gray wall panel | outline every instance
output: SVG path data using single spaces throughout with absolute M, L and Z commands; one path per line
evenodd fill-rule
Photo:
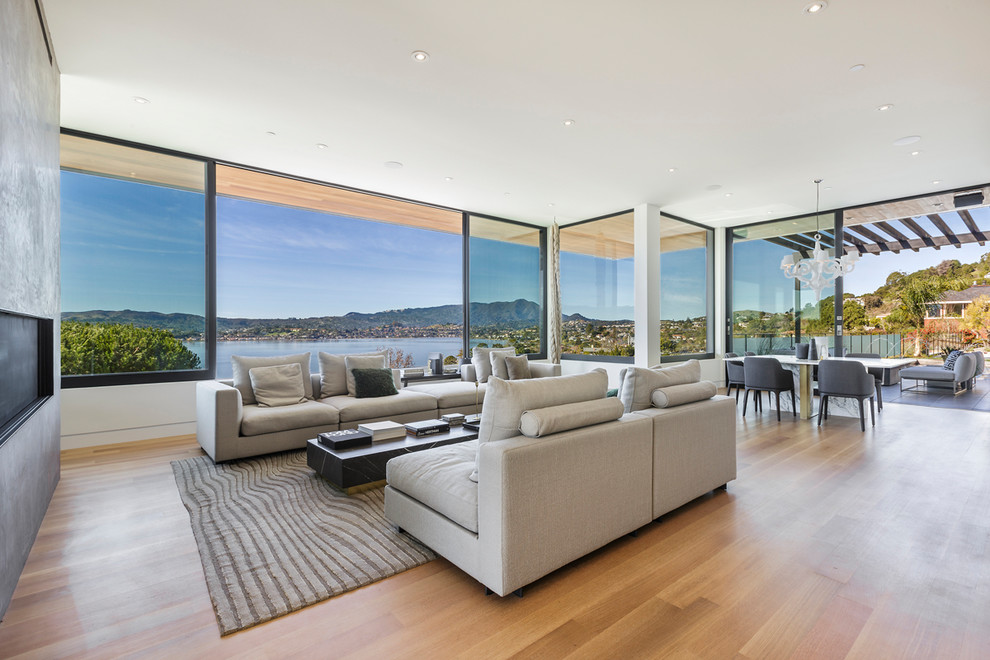
M 55 394 L 0 447 L 0 617 L 6 610 L 57 483 L 59 472 L 60 404 L 58 368 L 58 320 L 60 311 L 59 236 L 59 82 L 57 66 L 51 62 L 34 0 L 3 0 L 0 4 L 0 194 L 0 308 L 55 320 Z

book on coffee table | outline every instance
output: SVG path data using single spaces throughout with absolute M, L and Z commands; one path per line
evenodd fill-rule
M 446 422 L 438 419 L 406 423 L 405 427 L 406 431 L 409 435 L 420 437 L 433 434 L 448 432 L 451 426 Z
M 332 431 L 318 434 L 317 438 L 320 443 L 332 449 L 344 449 L 368 445 L 372 444 L 372 438 L 371 434 L 355 429 L 348 429 L 344 430 Z
M 378 421 L 358 425 L 358 430 L 370 434 L 372 438 L 372 442 L 377 442 L 404 437 L 406 433 L 406 429 L 404 425 L 390 421 Z

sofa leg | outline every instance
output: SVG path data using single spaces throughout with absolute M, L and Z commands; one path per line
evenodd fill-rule
M 715 491 L 716 490 L 728 491 L 727 490 L 727 483 L 725 483 L 720 486 L 716 487 Z
M 640 530 L 636 529 L 638 530 L 633 530 L 632 532 L 628 533 L 628 536 L 635 538 L 638 537 L 638 531 Z
M 494 593 L 491 589 L 486 586 L 485 585 L 484 591 L 484 595 L 487 596 L 488 596 Z
M 513 592 L 518 598 L 522 598 L 523 596 L 523 588 L 519 588 Z

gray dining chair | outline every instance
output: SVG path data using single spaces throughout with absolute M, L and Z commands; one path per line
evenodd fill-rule
M 822 420 L 828 418 L 829 397 L 857 398 L 859 405 L 861 430 L 865 432 L 865 421 L 864 400 L 868 399 L 870 403 L 871 424 L 875 426 L 875 419 L 874 400 L 876 393 L 875 378 L 867 372 L 865 367 L 861 363 L 827 359 L 819 362 L 819 371 L 818 386 L 820 396 L 818 418 L 818 426 L 822 425 Z
M 747 357 L 744 363 L 744 370 L 745 390 L 743 404 L 743 416 L 746 410 L 748 396 L 751 390 L 756 392 L 757 401 L 759 401 L 761 392 L 770 392 L 776 393 L 777 420 L 780 421 L 780 393 L 789 391 L 791 395 L 792 409 L 792 415 L 796 417 L 796 405 L 793 374 L 789 371 L 784 369 L 776 359 L 771 357 Z
M 867 371 L 875 380 L 875 386 L 877 406 L 878 412 L 883 410 L 882 394 L 883 372 L 883 367 L 867 367 Z M 881 355 L 878 353 L 846 353 L 844 357 L 853 358 L 873 358 L 880 359 Z
M 749 351 L 745 351 L 744 354 L 746 356 L 755 356 L 756 354 L 755 352 Z
M 726 383 L 727 381 L 726 395 L 730 395 L 733 388 L 735 389 L 735 399 L 738 404 L 739 393 L 745 386 L 745 382 L 744 367 L 742 362 L 725 361 L 726 373 Z M 726 358 L 735 358 L 739 356 L 733 352 L 728 352 L 724 354 Z

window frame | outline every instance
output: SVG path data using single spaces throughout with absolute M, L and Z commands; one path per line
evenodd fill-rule
M 662 354 L 660 360 L 661 364 L 682 362 L 694 359 L 715 359 L 715 260 L 714 256 L 715 248 L 715 229 L 706 225 L 677 216 L 662 211 L 660 215 L 676 221 L 694 226 L 706 231 L 706 320 L 706 351 L 702 353 L 666 355 Z M 658 286 L 663 287 L 662 272 Z M 663 238 L 661 234 L 661 243 Z

